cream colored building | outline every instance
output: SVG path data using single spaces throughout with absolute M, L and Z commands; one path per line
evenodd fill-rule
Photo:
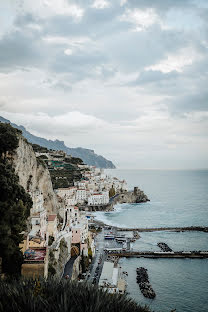
M 48 229 L 47 227 L 48 234 L 49 236 L 53 236 L 55 241 L 57 238 L 58 231 L 57 228 L 57 215 L 55 214 L 51 214 L 53 215 L 49 215 L 48 218 Z
M 34 279 L 42 277 L 47 278 L 48 276 L 48 250 L 45 246 L 44 248 L 31 248 L 28 252 L 26 257 L 22 265 L 21 270 L 21 275 L 27 278 L 32 278 Z

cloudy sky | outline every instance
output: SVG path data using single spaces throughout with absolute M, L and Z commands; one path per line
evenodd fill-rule
M 0 0 L 0 115 L 18 124 L 23 124 L 31 133 L 47 138 L 64 140 L 69 147 L 80 146 L 93 149 L 114 162 L 119 168 L 208 168 L 208 0 L 202 0 L 27 0 Z

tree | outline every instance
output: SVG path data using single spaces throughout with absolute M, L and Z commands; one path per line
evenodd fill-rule
M 3 156 L 7 152 L 11 152 L 15 150 L 18 146 L 18 138 L 17 134 L 21 134 L 21 131 L 12 127 L 10 124 L 4 123 L 0 123 L 0 155 Z
M 7 152 L 12 153 L 14 152 L 18 145 L 18 131 L 7 124 L 0 124 L 0 163 L 0 216 L 1 214 L 0 223 L 0 256 L 3 259 L 2 264 L 3 271 L 6 273 L 20 273 L 21 266 L 23 259 L 19 246 L 23 238 L 22 232 L 26 227 L 26 221 L 30 213 L 30 209 L 32 206 L 32 201 L 29 195 L 19 183 L 19 179 L 12 166 L 11 161 L 6 158 Z M 7 142 L 6 138 L 8 138 L 8 146 Z
M 109 191 L 109 196 L 110 198 L 116 195 L 114 194 L 116 193 L 114 187 L 113 189 L 113 185 Z

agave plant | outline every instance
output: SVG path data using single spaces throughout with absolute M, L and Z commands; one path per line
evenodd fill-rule
M 36 312 L 55 312 L 104 312 L 108 311 L 111 312 L 150 312 L 149 308 L 139 306 L 136 302 L 124 295 L 114 294 L 110 294 L 93 286 L 86 283 L 80 283 L 63 280 L 59 281 L 53 278 L 46 280 L 36 280 L 36 281 L 28 279 L 15 280 L 11 281 L 0 281 L 0 297 L 2 298 L 0 304 L 0 312 L 19 312 L 23 311 Z

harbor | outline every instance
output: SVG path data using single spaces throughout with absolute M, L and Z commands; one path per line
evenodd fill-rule
M 107 290 L 111 293 L 117 292 L 118 293 L 125 293 L 127 285 L 126 278 L 128 274 L 122 267 L 122 258 L 128 259 L 132 258 L 161 259 L 208 259 L 208 250 L 177 250 L 174 248 L 170 247 L 168 242 L 162 241 L 155 242 L 155 247 L 159 250 L 141 250 L 137 247 L 142 245 L 141 241 L 144 240 L 142 232 L 141 235 L 136 229 L 127 231 L 119 231 L 116 227 L 104 225 L 106 226 L 100 226 L 101 230 L 96 237 L 96 255 L 91 267 L 90 276 L 86 279 L 91 283 Z M 155 298 L 155 293 L 147 281 L 146 285 L 142 283 L 140 288 L 147 298 Z M 176 235 L 183 235 L 179 233 Z

